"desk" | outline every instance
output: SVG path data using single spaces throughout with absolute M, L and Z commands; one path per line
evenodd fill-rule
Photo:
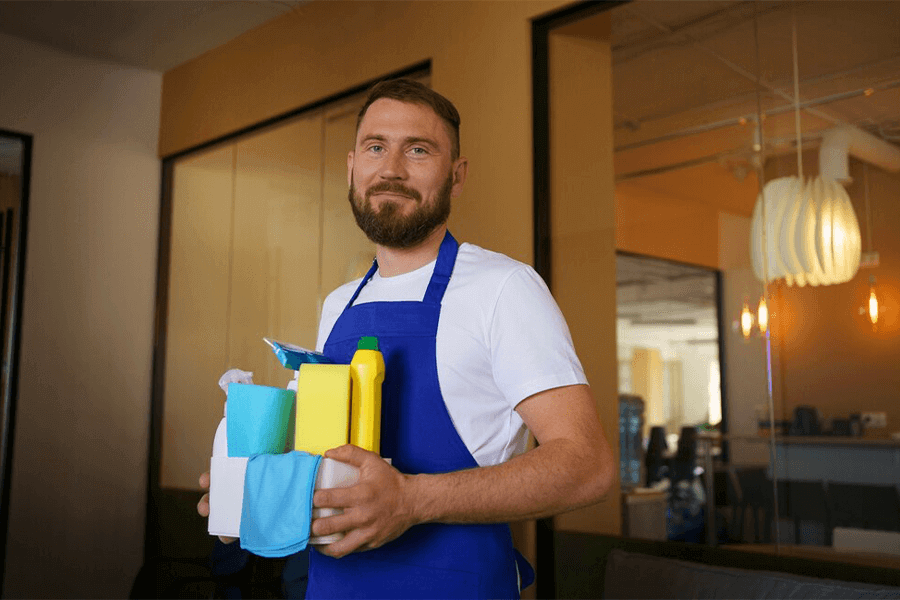
M 884 439 L 873 439 L 832 436 L 776 436 L 775 441 L 775 468 L 769 467 L 769 476 L 775 475 L 779 480 L 798 481 L 825 481 L 838 483 L 900 486 L 900 440 Z M 771 440 L 767 437 L 739 436 L 725 438 L 769 444 Z
M 897 486 L 900 482 L 900 442 L 893 440 L 829 437 L 798 437 L 776 438 L 775 475 L 780 479 L 798 481 L 824 481 L 841 483 Z

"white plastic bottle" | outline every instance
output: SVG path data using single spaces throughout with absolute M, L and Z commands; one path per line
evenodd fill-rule
M 224 404 L 224 415 L 218 426 L 214 438 L 212 457 L 224 457 L 228 455 L 227 434 L 227 400 Z
M 234 537 L 239 537 L 243 496 L 243 485 L 248 458 L 244 457 L 229 457 L 227 438 L 227 402 L 226 400 L 223 417 L 217 428 L 214 438 L 210 472 L 210 511 L 208 523 L 208 530 L 211 535 Z

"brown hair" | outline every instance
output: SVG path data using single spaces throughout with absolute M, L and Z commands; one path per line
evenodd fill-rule
M 447 126 L 451 141 L 451 157 L 454 161 L 459 157 L 460 151 L 459 131 L 460 125 L 460 117 L 456 108 L 450 100 L 421 83 L 417 81 L 405 78 L 380 81 L 370 89 L 365 103 L 359 111 L 356 126 L 357 133 L 364 117 L 370 105 L 378 99 L 386 98 L 429 107 L 442 119 Z

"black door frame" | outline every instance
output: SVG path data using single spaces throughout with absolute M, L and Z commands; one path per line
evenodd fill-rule
M 550 123 L 549 87 L 550 83 L 549 60 L 549 39 L 552 31 L 626 3 L 622 1 L 589 1 L 576 4 L 536 19 L 532 21 L 532 91 L 533 113 L 533 224 L 534 268 L 552 291 L 552 268 L 551 218 Z M 536 542 L 536 598 L 556 598 L 556 562 L 553 518 L 537 520 L 535 536 Z
M 3 243 L 8 245 L 14 230 L 16 234 L 14 254 L 9 246 L 2 249 L 2 277 L 3 297 L 0 301 L 0 343 L 2 347 L 0 351 L 7 374 L 5 384 L 0 392 L 0 597 L 3 597 L 7 542 L 16 413 L 19 382 L 19 370 L 26 248 L 33 140 L 33 136 L 25 133 L 0 129 L 0 137 L 15 138 L 22 143 L 22 154 L 19 207 L 14 217 L 7 211 L 4 225 Z M 14 255 L 16 264 L 10 263 Z

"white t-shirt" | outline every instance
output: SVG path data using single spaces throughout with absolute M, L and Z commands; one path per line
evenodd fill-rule
M 436 353 L 440 388 L 451 419 L 462 440 L 480 466 L 499 464 L 526 450 L 527 430 L 515 408 L 518 403 L 535 393 L 562 386 L 588 383 L 575 352 L 569 331 L 561 313 L 544 282 L 531 267 L 501 254 L 465 242 L 460 247 L 455 266 L 443 300 L 436 341 Z M 433 261 L 417 270 L 394 277 L 382 278 L 377 272 L 362 290 L 354 305 L 376 301 L 422 301 L 435 266 Z M 358 279 L 336 289 L 325 300 L 319 327 L 317 349 L 321 351 L 335 323 L 360 283 Z

